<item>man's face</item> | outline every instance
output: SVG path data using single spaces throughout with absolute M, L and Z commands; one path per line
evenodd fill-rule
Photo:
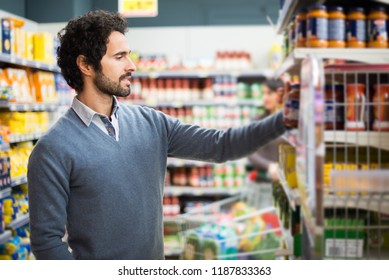
M 96 71 L 94 79 L 94 84 L 98 90 L 105 94 L 126 97 L 131 93 L 131 74 L 136 68 L 134 64 L 129 57 L 130 51 L 128 47 L 126 38 L 121 32 L 113 31 L 109 37 L 106 54 L 102 57 L 101 64 L 102 68 L 101 71 Z

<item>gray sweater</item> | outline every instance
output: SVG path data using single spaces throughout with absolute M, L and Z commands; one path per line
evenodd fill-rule
M 121 105 L 118 114 L 121 138 L 117 141 L 103 132 L 95 125 L 86 126 L 71 108 L 38 142 L 29 158 L 28 171 L 31 238 L 32 250 L 37 259 L 163 259 L 163 237 L 162 200 L 167 156 L 221 163 L 246 156 L 262 145 L 284 133 L 285 129 L 281 112 L 261 121 L 245 126 L 221 131 L 184 124 L 158 111 L 146 107 Z M 69 236 L 67 244 L 62 241 L 65 231 L 65 225 Z M 72 252 L 68 250 L 68 243 Z

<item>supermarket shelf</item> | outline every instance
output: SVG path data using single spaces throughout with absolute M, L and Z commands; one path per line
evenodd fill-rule
M 300 1 L 292 0 L 286 0 L 284 4 L 283 8 L 280 12 L 279 18 L 276 27 L 276 32 L 279 34 L 283 32 L 291 21 L 293 17 L 297 13 L 300 8 L 315 4 L 320 4 L 324 2 L 324 0 L 319 1 L 317 0 L 298 0 Z
M 57 66 L 58 65 L 45 63 L 33 60 L 29 60 L 17 57 L 14 55 L 10 55 L 2 53 L 0 53 L 0 62 L 8 63 L 11 64 L 19 66 L 24 66 L 35 69 L 53 72 L 60 72 L 60 68 Z
M 300 202 L 300 199 L 298 193 L 293 189 L 289 186 L 286 180 L 283 172 L 279 168 L 279 177 L 281 185 L 286 195 L 290 206 L 293 210 L 294 212 L 296 209 L 296 204 L 297 206 Z
M 389 49 L 367 49 L 369 48 L 362 49 L 340 48 L 295 48 L 284 61 L 276 72 L 276 76 L 278 77 L 289 70 L 293 70 L 293 72 L 300 69 L 299 65 L 302 60 L 309 55 L 314 55 L 319 58 L 326 59 L 337 59 L 374 64 L 378 64 L 389 63 Z
M 27 183 L 27 176 L 25 175 L 20 176 L 16 177 L 11 180 L 11 187 L 15 187 L 20 185 L 23 184 Z
M 389 5 L 389 0 L 375 0 L 373 1 L 377 2 Z
M 9 143 L 4 142 L 4 143 L 0 145 L 0 151 L 7 151 L 11 148 L 10 147 Z
M 230 99 L 220 100 L 214 99 L 212 100 L 203 100 L 181 101 L 160 101 L 156 100 L 122 101 L 124 103 L 130 105 L 137 105 L 155 107 L 174 107 L 179 108 L 185 106 L 230 106 L 252 106 L 263 107 L 263 100 L 244 100 Z
M 380 193 L 380 194 L 356 195 L 328 195 L 324 197 L 324 208 L 330 209 L 343 208 L 349 208 L 362 209 L 371 211 L 375 211 L 386 214 L 389 214 L 389 193 L 384 194 Z
M 2 244 L 8 241 L 12 236 L 12 235 L 11 231 L 7 231 L 9 230 L 5 231 L 3 232 L 5 233 L 0 234 L 0 244 Z
M 23 226 L 29 223 L 29 214 L 25 214 L 23 215 L 22 215 L 15 220 L 8 224 L 6 224 L 6 228 L 8 228 L 14 230 Z
M 212 163 L 200 161 L 193 160 L 189 160 L 173 158 L 168 158 L 167 165 L 169 167 L 182 167 L 199 166 L 197 167 L 203 166 L 207 166 L 212 165 Z
M 35 132 L 33 133 L 25 133 L 11 134 L 9 135 L 10 143 L 16 143 L 28 141 L 36 140 L 40 138 L 44 133 L 42 132 Z
M 8 109 L 10 111 L 55 111 L 58 109 L 59 105 L 55 104 L 37 103 L 17 103 L 9 102 L 6 100 L 1 100 L 0 103 L 0 108 L 4 109 Z
M 11 188 L 7 187 L 9 188 L 6 188 L 2 190 L 0 190 L 0 199 L 2 199 L 11 195 Z
M 268 77 L 273 73 L 256 69 L 249 69 L 247 70 L 187 70 L 173 70 L 151 71 L 136 71 L 131 75 L 135 78 L 205 78 L 219 76 L 231 76 L 239 78 L 240 77 L 264 78 Z
M 180 257 L 182 253 L 183 249 L 168 249 L 170 250 L 166 250 L 164 253 L 165 257 Z
M 367 146 L 374 147 L 386 150 L 389 150 L 389 132 L 369 131 L 358 131 L 360 132 L 352 131 L 325 131 L 324 136 L 324 141 L 328 143 L 344 143 L 355 144 L 359 146 Z
M 167 195 L 181 196 L 185 195 L 194 196 L 206 196 L 221 195 L 225 196 L 234 195 L 241 193 L 245 190 L 241 188 L 237 189 L 210 188 L 196 188 L 188 186 L 189 187 L 177 186 L 168 186 L 170 187 L 165 187 L 164 194 Z
M 175 158 L 168 158 L 167 163 L 167 167 L 185 167 L 198 166 L 196 167 L 215 165 L 215 163 L 202 161 L 192 160 L 183 159 Z M 246 165 L 250 164 L 249 163 L 247 159 L 242 159 L 235 161 L 230 161 L 233 162 L 242 162 Z

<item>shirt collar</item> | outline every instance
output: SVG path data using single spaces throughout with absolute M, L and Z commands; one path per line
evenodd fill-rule
M 76 97 L 74 97 L 71 107 L 84 123 L 85 125 L 89 127 L 95 115 L 101 115 L 83 103 Z M 113 106 L 112 115 L 115 115 L 116 119 L 118 116 L 117 112 L 120 106 L 115 96 L 113 98 Z

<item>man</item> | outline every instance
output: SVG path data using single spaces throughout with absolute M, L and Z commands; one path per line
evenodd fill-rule
M 125 34 L 128 22 L 117 14 L 100 11 L 94 11 L 70 21 L 59 34 L 58 64 L 66 81 L 77 93 L 72 106 L 60 120 L 39 140 L 30 157 L 28 169 L 31 239 L 32 250 L 37 259 L 163 259 L 163 237 L 162 204 L 164 179 L 167 156 L 213 162 L 223 162 L 247 156 L 262 145 L 284 133 L 283 114 L 279 112 L 260 122 L 253 123 L 248 126 L 221 131 L 183 124 L 177 120 L 155 110 L 138 106 L 126 106 L 118 103 L 115 96 L 128 96 L 131 92 L 131 73 L 136 69 L 129 57 L 130 52 Z M 67 227 L 68 243 L 61 241 Z

